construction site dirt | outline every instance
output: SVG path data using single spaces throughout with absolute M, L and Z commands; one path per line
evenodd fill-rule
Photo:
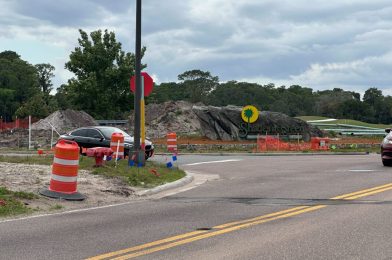
M 82 201 L 69 201 L 61 199 L 55 199 L 46 197 L 39 195 L 39 190 L 44 189 L 49 187 L 51 172 L 51 166 L 23 164 L 0 162 L 0 185 L 12 191 L 19 191 L 30 192 L 37 195 L 36 199 L 22 201 L 32 210 L 32 214 L 41 214 L 53 212 L 74 210 L 75 209 L 95 207 L 112 204 L 125 202 L 142 198 L 134 193 L 138 190 L 129 186 L 119 179 L 113 178 L 105 178 L 101 176 L 91 174 L 87 171 L 83 170 L 79 170 L 78 175 L 78 183 L 77 190 L 88 198 Z

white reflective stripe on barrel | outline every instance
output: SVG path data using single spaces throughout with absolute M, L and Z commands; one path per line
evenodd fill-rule
M 114 146 L 117 147 L 118 143 L 116 142 L 112 142 L 111 141 L 110 146 Z M 124 146 L 124 143 L 119 143 L 119 146 Z
M 167 139 L 167 141 L 177 141 L 177 139 Z
M 70 177 L 64 176 L 53 174 L 51 174 L 51 179 L 56 181 L 65 182 L 71 182 L 69 183 L 76 182 L 77 180 L 77 176 L 74 176 Z
M 168 145 L 168 147 L 177 147 L 177 145 Z
M 71 166 L 75 166 L 79 165 L 79 160 L 70 160 L 62 159 L 55 157 L 54 156 L 54 160 L 53 162 L 57 164 Z

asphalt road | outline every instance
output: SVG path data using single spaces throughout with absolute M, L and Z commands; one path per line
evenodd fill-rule
M 238 156 L 180 156 L 178 162 L 186 170 L 201 176 L 220 177 L 196 187 L 188 186 L 183 188 L 183 192 L 158 199 L 150 199 L 109 207 L 9 221 L 0 222 L 0 259 L 82 259 L 92 257 L 96 259 L 129 259 L 135 257 L 142 259 L 392 259 L 392 168 L 383 167 L 378 155 L 368 155 L 322 156 L 274 156 L 270 157 Z M 164 161 L 169 158 L 155 158 Z

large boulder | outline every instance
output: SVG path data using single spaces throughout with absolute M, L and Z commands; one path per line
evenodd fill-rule
M 196 114 L 200 121 L 201 129 L 201 133 L 207 137 L 214 140 L 235 140 L 251 138 L 259 134 L 278 135 L 287 137 L 300 135 L 304 141 L 309 141 L 311 136 L 323 136 L 323 133 L 318 128 L 311 125 L 302 120 L 296 118 L 292 118 L 282 113 L 266 111 L 259 112 L 259 117 L 257 121 L 251 124 L 244 122 L 241 117 L 241 107 L 233 106 L 220 107 L 206 106 L 194 106 L 192 111 Z

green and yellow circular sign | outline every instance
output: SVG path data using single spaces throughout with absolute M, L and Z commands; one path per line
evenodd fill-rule
M 259 113 L 258 109 L 256 107 L 249 105 L 247 106 L 246 106 L 242 109 L 241 116 L 243 120 L 244 121 L 248 123 L 253 123 L 258 119 Z

